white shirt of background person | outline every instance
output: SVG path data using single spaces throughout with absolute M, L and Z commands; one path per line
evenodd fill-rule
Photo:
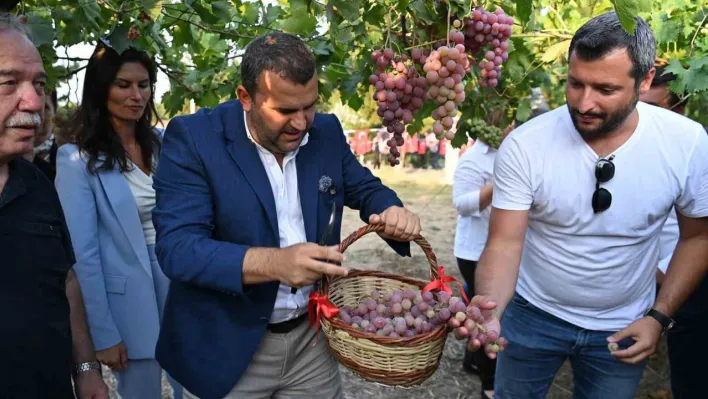
M 254 141 L 248 127 L 246 113 L 244 112 L 244 123 L 248 138 L 256 145 L 260 159 L 266 171 L 272 190 L 276 207 L 281 248 L 307 242 L 305 228 L 298 187 L 296 160 L 299 148 L 284 156 L 282 170 L 272 153 Z M 306 312 L 309 294 L 314 290 L 313 286 L 300 287 L 295 294 L 291 294 L 291 287 L 281 283 L 277 295 L 272 314 L 269 321 L 274 324 L 297 318 Z M 307 132 L 300 145 L 300 148 L 308 143 L 309 136 Z
M 497 150 L 478 139 L 460 158 L 454 174 L 453 187 L 453 204 L 458 214 L 454 248 L 454 255 L 458 258 L 473 261 L 478 261 L 486 243 L 489 226 L 489 220 L 491 208 L 488 203 L 484 209 L 480 209 L 482 188 L 493 183 L 493 169 Z
M 614 152 L 615 176 L 601 186 L 612 194 L 612 204 L 606 211 L 595 214 L 590 204 L 596 183 L 594 171 L 598 156 L 575 130 L 566 105 L 536 118 L 517 129 L 501 146 L 495 161 L 494 207 L 509 210 L 529 210 L 529 220 L 516 290 L 530 302 L 543 310 L 580 327 L 592 330 L 615 331 L 624 328 L 643 316 L 655 301 L 655 278 L 660 251 L 659 239 L 662 228 L 674 207 L 686 217 L 708 217 L 708 139 L 701 125 L 671 111 L 638 102 L 639 124 L 630 139 Z

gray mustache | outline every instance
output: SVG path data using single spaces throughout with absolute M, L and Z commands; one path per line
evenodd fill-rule
M 26 113 L 17 113 L 13 115 L 8 119 L 6 123 L 6 127 L 10 128 L 15 127 L 26 127 L 30 126 L 39 127 L 41 124 L 41 117 L 39 113 Z

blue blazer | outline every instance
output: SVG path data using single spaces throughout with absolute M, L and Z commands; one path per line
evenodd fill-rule
M 115 345 L 122 341 L 126 344 L 128 357 L 132 359 L 154 358 L 155 349 L 160 327 L 159 313 L 149 255 L 135 200 L 128 184 L 118 169 L 89 174 L 86 168 L 87 155 L 80 155 L 79 148 L 71 143 L 59 148 L 57 156 L 57 172 L 55 184 L 67 222 L 76 256 L 75 271 L 80 284 L 95 349 L 102 350 Z
M 256 148 L 246 135 L 242 107 L 238 101 L 231 101 L 210 109 L 201 109 L 196 114 L 173 118 L 166 129 L 158 169 L 153 182 L 158 196 L 153 218 L 157 232 L 156 250 L 159 262 L 171 282 L 157 349 L 157 359 L 163 368 L 190 392 L 203 399 L 222 398 L 234 387 L 249 364 L 265 332 L 275 302 L 279 281 L 244 286 L 242 278 L 242 263 L 248 247 L 279 247 L 278 223 L 272 189 Z M 349 147 L 338 119 L 333 115 L 316 114 L 310 133 L 308 143 L 300 148 L 296 159 L 299 190 L 307 240 L 316 243 L 324 233 L 334 201 L 336 205 L 336 221 L 327 245 L 339 244 L 343 205 L 360 211 L 361 219 L 367 223 L 370 215 L 381 212 L 393 205 L 403 206 L 397 196 L 357 161 Z M 399 255 L 410 256 L 410 243 L 388 242 Z M 330 176 L 333 190 L 318 191 L 321 176 Z

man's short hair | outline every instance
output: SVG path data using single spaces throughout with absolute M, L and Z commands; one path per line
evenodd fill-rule
M 571 41 L 569 49 L 569 59 L 574 51 L 579 58 L 588 61 L 592 61 L 602 58 L 615 49 L 626 49 L 632 64 L 629 75 L 634 78 L 637 87 L 654 65 L 656 54 L 656 41 L 649 25 L 641 17 L 635 17 L 636 25 L 634 36 L 627 33 L 622 26 L 616 13 L 612 11 L 596 17 L 587 22 L 576 32 Z
M 255 96 L 259 77 L 263 72 L 270 71 L 291 82 L 303 85 L 309 82 L 315 74 L 316 68 L 316 63 L 314 55 L 307 45 L 298 37 L 290 34 L 279 32 L 271 32 L 254 39 L 247 47 L 241 62 L 241 74 L 242 84 L 251 96 Z
M 25 23 L 22 23 L 19 17 L 4 11 L 0 11 L 0 33 L 5 31 L 12 30 L 16 31 L 20 33 L 24 36 L 31 41 L 33 41 L 33 37 L 29 28 Z

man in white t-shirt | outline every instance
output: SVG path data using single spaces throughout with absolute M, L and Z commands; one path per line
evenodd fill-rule
M 509 340 L 508 349 L 498 354 L 495 399 L 544 398 L 559 367 L 568 359 L 573 367 L 576 398 L 632 399 L 649 356 L 653 353 L 661 335 L 672 326 L 671 316 L 693 290 L 708 268 L 708 138 L 700 125 L 673 112 L 639 102 L 639 95 L 648 90 L 654 74 L 655 40 L 647 23 L 638 17 L 634 36 L 626 34 L 613 11 L 592 19 L 577 31 L 570 44 L 566 105 L 538 117 L 517 129 L 503 143 L 495 161 L 494 189 L 488 242 L 477 266 L 475 304 L 491 310 L 496 317 L 486 324 Z M 678 210 L 680 238 L 661 290 L 655 301 L 655 271 L 659 256 L 659 233 L 673 206 Z M 468 346 L 478 350 L 479 341 L 474 340 Z

